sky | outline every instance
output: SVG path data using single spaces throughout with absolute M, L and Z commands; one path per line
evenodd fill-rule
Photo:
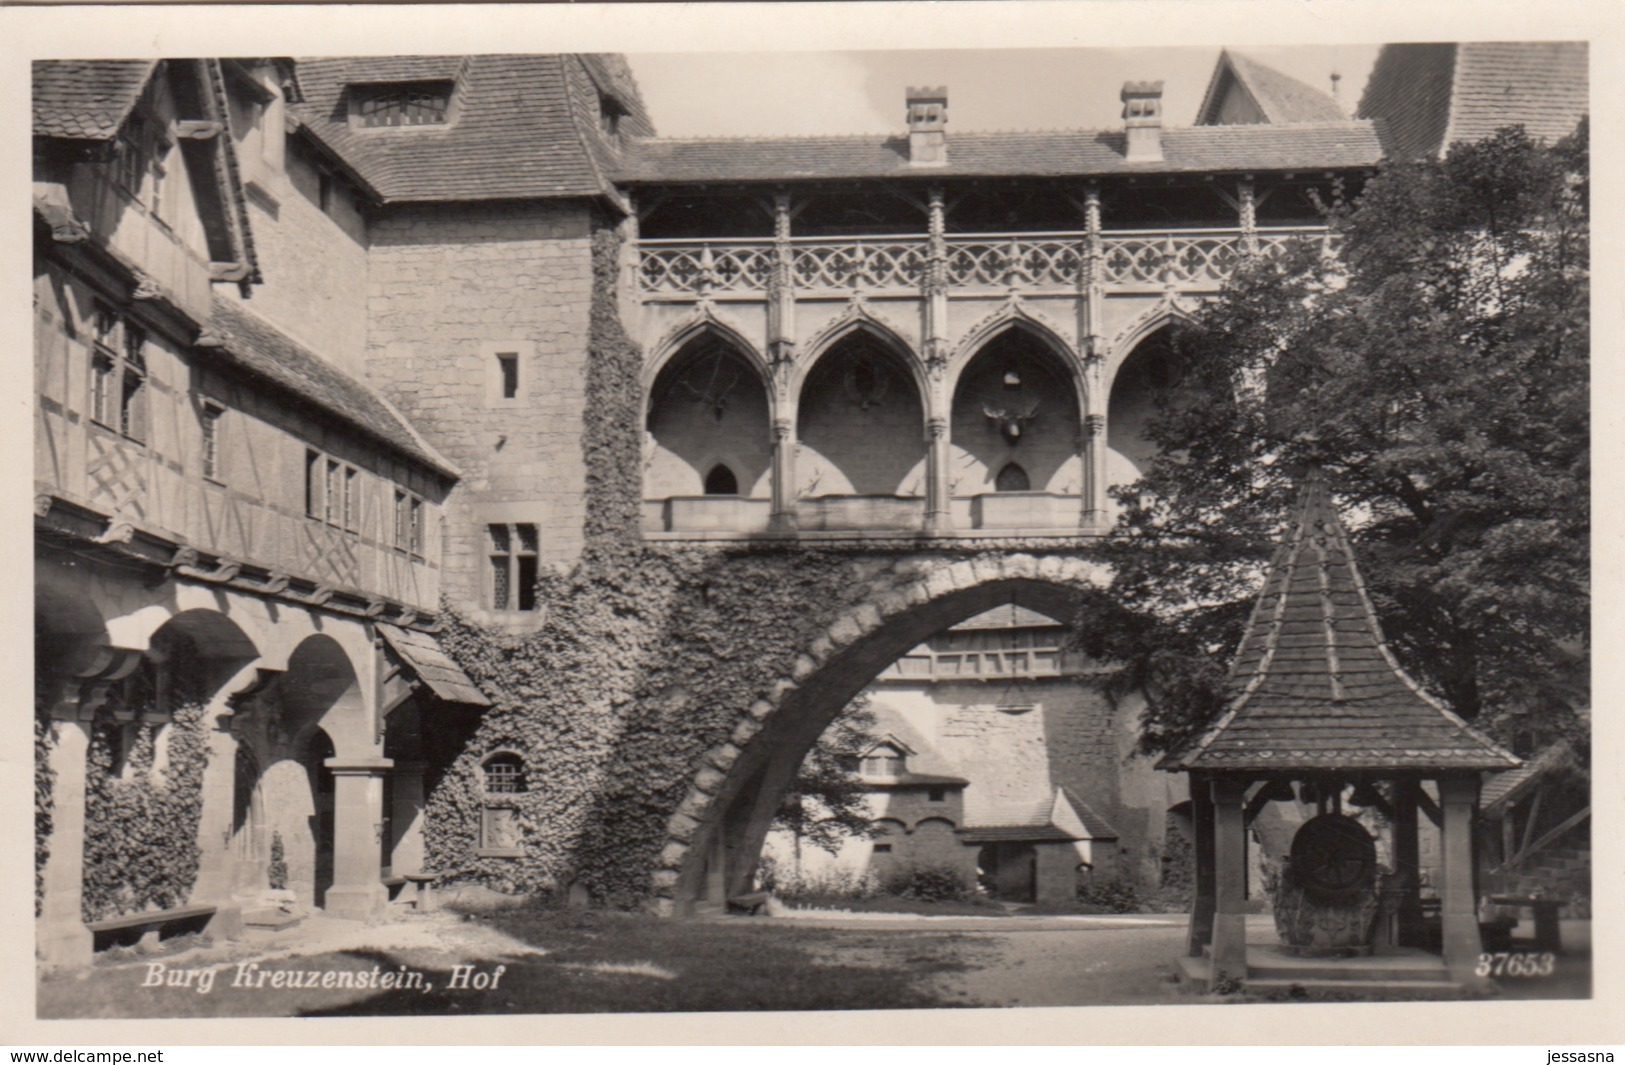
M 1127 80 L 1164 80 L 1164 121 L 1170 125 L 1191 125 L 1221 49 L 1217 47 L 1169 47 L 1161 48 L 688 53 L 633 53 L 628 56 L 660 136 L 693 136 L 900 132 L 904 128 L 905 90 L 911 86 L 948 86 L 950 142 L 954 131 L 1113 128 L 1121 123 L 1120 87 Z M 1338 99 L 1352 113 L 1380 46 L 1344 44 L 1332 46 L 1249 47 L 1242 52 L 1316 87 L 1329 90 L 1332 71 L 1342 74 Z

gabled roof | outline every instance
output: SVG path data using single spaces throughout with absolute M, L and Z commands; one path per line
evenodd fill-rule
M 1568 134 L 1588 110 L 1588 45 L 1584 42 L 1469 42 L 1384 45 L 1357 109 L 1360 117 L 1381 120 L 1387 152 L 1399 158 L 1435 157 L 1455 142 L 1480 140 L 1502 127 L 1521 123 L 1532 136 L 1554 141 Z
M 371 388 L 327 362 L 240 305 L 217 293 L 213 302 L 213 316 L 209 331 L 224 343 L 215 350 L 221 359 L 270 383 L 355 428 L 385 446 L 446 477 L 457 478 L 458 470 L 421 438 L 399 412 Z
M 112 138 L 139 98 L 157 64 L 151 60 L 43 60 L 32 63 L 32 111 L 34 135 L 54 138 L 104 140 Z
M 1330 95 L 1253 59 L 1227 49 L 1222 51 L 1197 116 L 1196 125 L 1219 125 L 1227 102 L 1235 93 L 1241 96 L 1246 113 L 1256 111 L 1258 117 L 1252 121 L 1274 124 L 1341 122 L 1348 117 Z
M 1064 627 L 1062 623 L 1048 616 L 1019 605 L 1011 603 L 989 609 L 951 627 L 950 631 L 965 631 L 1040 627 L 1057 628 Z
M 1052 795 L 1035 799 L 985 804 L 972 799 L 967 800 L 964 826 L 956 833 L 964 842 L 1115 840 L 1118 833 L 1069 788 L 1060 787 Z
M 901 747 L 905 758 L 905 774 L 886 777 L 863 777 L 866 786 L 893 788 L 915 786 L 963 786 L 969 783 L 927 738 L 914 729 L 900 712 L 882 703 L 871 707 L 876 723 L 871 733 L 875 738 L 864 753 L 884 745 Z
M 1492 814 L 1499 808 L 1520 798 L 1528 792 L 1546 775 L 1559 770 L 1578 767 L 1579 763 L 1572 746 L 1565 740 L 1559 740 L 1545 748 L 1518 767 L 1490 775 L 1483 784 L 1480 793 L 1480 809 L 1486 814 Z
M 1161 768 L 1183 770 L 1283 770 L 1316 769 L 1377 770 L 1501 769 L 1517 766 L 1519 761 L 1429 696 L 1403 671 L 1388 649 L 1356 566 L 1348 536 L 1334 510 L 1324 477 L 1317 469 L 1306 477 L 1285 539 L 1277 551 L 1228 678 L 1229 705 L 1219 721 L 1185 749 L 1163 758 Z
M 615 179 L 623 183 L 691 183 L 918 177 L 937 181 L 944 177 L 1059 176 L 1265 170 L 1300 170 L 1374 166 L 1382 156 L 1376 130 L 1370 122 L 1346 120 L 1316 124 L 1167 128 L 1162 135 L 1164 159 L 1153 163 L 1126 163 L 1123 130 L 966 133 L 950 134 L 946 164 L 925 168 L 909 165 L 907 137 L 863 135 L 841 136 L 641 139 L 628 143 Z
M 653 134 L 630 71 L 619 58 L 550 54 L 301 59 L 297 64 L 304 101 L 289 110 L 301 126 L 348 163 L 383 202 L 458 201 L 615 195 L 604 173 L 620 150 L 598 127 L 598 83 L 610 87 L 609 96 L 627 110 L 621 125 L 626 136 Z M 453 113 L 446 125 L 357 130 L 348 123 L 348 87 L 412 81 L 453 81 Z

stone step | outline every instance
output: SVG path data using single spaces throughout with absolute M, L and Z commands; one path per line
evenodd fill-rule
M 1312 981 L 1351 982 L 1356 983 L 1406 981 L 1434 982 L 1450 980 L 1448 970 L 1441 957 L 1421 951 L 1342 958 L 1301 957 L 1267 948 L 1251 947 L 1248 956 L 1249 974 L 1260 979 L 1275 979 L 1290 982 Z
M 298 926 L 303 920 L 302 914 L 288 912 L 278 909 L 261 909 L 243 913 L 243 924 L 247 927 L 277 930 Z

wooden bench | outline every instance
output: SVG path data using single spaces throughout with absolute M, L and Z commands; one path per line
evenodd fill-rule
M 1510 950 L 1512 931 L 1519 925 L 1515 917 L 1497 917 L 1479 921 L 1481 943 L 1486 951 L 1501 951 Z M 1429 949 L 1442 950 L 1442 900 L 1436 897 L 1425 897 L 1420 900 L 1422 925 Z
M 764 907 L 771 897 L 769 892 L 762 891 L 739 895 L 727 899 L 727 912 L 741 912 L 754 916 Z
M 194 905 L 163 910 L 145 911 L 86 923 L 86 927 L 92 934 L 96 949 L 104 949 L 109 946 L 134 944 L 141 952 L 155 950 L 164 930 L 175 926 L 196 925 L 195 931 L 201 931 L 214 920 L 220 909 L 214 905 Z

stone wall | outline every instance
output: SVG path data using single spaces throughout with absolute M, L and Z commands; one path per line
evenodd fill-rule
M 406 206 L 385 211 L 374 223 L 366 305 L 370 324 L 367 363 L 369 379 L 395 403 L 424 435 L 464 473 L 447 507 L 446 588 L 453 600 L 477 608 L 488 604 L 484 526 L 495 522 L 536 524 L 542 563 L 571 563 L 581 551 L 585 476 L 581 445 L 590 290 L 590 211 L 584 202 L 549 203 Z M 504 398 L 499 355 L 518 360 L 517 395 Z M 526 618 L 486 618 L 523 624 Z
M 285 170 L 259 163 L 248 191 L 249 221 L 264 282 L 252 288 L 249 309 L 307 347 L 359 379 L 365 377 L 368 257 L 365 226 L 347 185 L 337 187 L 328 214 L 319 207 L 319 175 L 306 155 L 294 149 L 287 153 Z M 236 286 L 220 285 L 214 291 L 240 300 Z

